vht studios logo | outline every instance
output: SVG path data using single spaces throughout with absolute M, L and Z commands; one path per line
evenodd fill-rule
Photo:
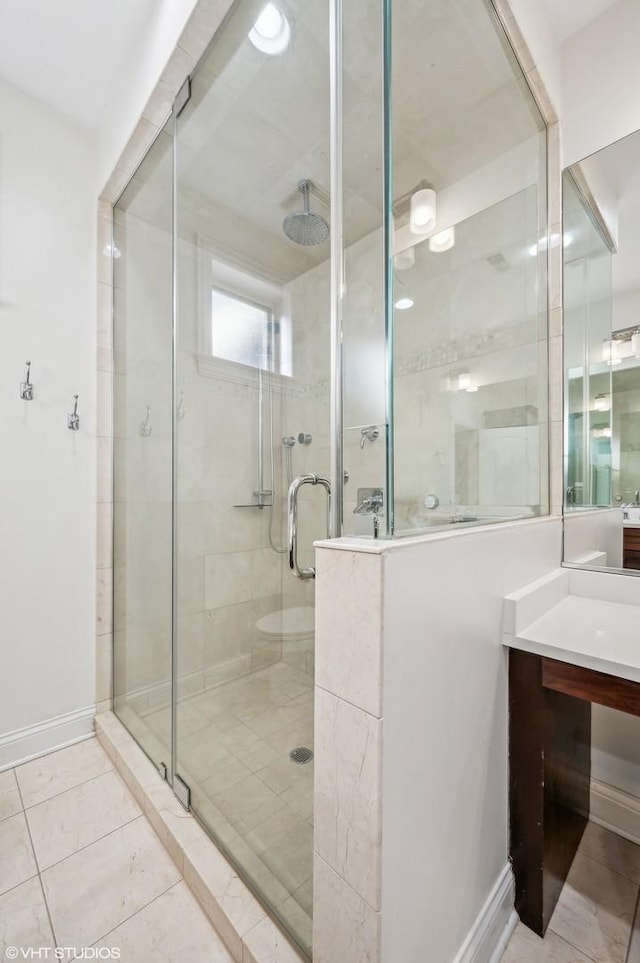
M 10 946 L 5 949 L 5 959 L 10 960 L 92 960 L 96 961 L 103 960 L 119 960 L 121 955 L 120 948 L 70 947 L 61 947 L 53 948 L 49 947 L 29 948 Z

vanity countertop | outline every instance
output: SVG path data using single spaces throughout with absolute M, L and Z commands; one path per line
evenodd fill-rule
M 623 519 L 623 528 L 631 528 L 640 529 L 640 520 Z
M 640 683 L 640 605 L 574 594 L 548 600 L 552 603 L 528 624 L 514 626 L 503 635 L 503 643 L 509 647 L 531 652 L 538 655 L 616 676 Z

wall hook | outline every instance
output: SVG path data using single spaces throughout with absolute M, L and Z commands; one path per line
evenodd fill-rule
M 140 436 L 147 437 L 151 435 L 153 429 L 150 423 L 150 413 L 151 409 L 150 406 L 147 406 L 146 411 L 146 417 L 144 422 L 140 424 Z
M 361 435 L 360 448 L 364 450 L 365 441 L 374 442 L 379 436 L 379 430 L 378 426 L 372 425 L 361 428 Z
M 34 387 L 30 380 L 30 375 L 31 361 L 26 361 L 26 365 L 27 369 L 25 382 L 20 384 L 20 399 L 30 401 L 34 399 Z
M 68 429 L 75 431 L 79 430 L 80 425 L 80 421 L 79 416 L 77 412 L 78 404 L 78 394 L 74 394 L 74 409 L 72 413 L 68 414 L 67 419 L 67 425 Z

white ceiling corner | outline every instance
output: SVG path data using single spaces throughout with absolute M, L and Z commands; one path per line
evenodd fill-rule
M 619 0 L 545 0 L 558 40 L 563 41 L 574 34 L 615 4 Z
M 0 0 L 0 78 L 60 112 L 88 131 L 95 129 L 108 97 L 135 39 L 153 16 L 156 0 L 60 0 Z

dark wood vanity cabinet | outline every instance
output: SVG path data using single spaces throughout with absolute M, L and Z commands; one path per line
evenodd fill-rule
M 623 564 L 624 568 L 640 570 L 640 527 L 623 527 Z

